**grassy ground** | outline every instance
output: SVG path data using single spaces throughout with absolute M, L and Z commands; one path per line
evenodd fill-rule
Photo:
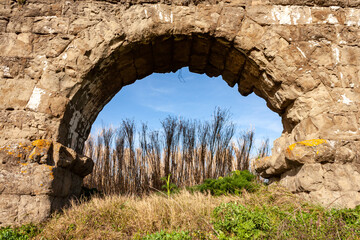
M 245 191 L 240 195 L 219 196 L 215 197 L 208 194 L 194 193 L 184 190 L 169 197 L 164 194 L 152 194 L 143 198 L 130 196 L 116 196 L 96 197 L 89 201 L 79 204 L 74 203 L 72 207 L 66 210 L 61 214 L 54 215 L 48 222 L 38 228 L 41 233 L 33 226 L 28 236 L 32 236 L 36 239 L 146 239 L 150 240 L 159 239 L 360 239 L 360 208 L 352 210 L 341 210 L 327 209 L 307 204 L 278 186 L 263 186 L 257 191 L 251 194 Z M 28 239 L 26 238 L 4 238 L 5 231 L 11 231 L 2 229 L 0 233 L 0 239 Z M 27 235 L 26 230 L 22 235 Z

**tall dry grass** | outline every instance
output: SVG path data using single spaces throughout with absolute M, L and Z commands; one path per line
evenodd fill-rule
M 248 193 L 245 191 L 240 195 L 231 195 L 215 197 L 209 194 L 208 195 L 197 192 L 193 193 L 184 190 L 177 194 L 173 195 L 169 198 L 160 194 L 151 194 L 145 197 L 109 195 L 102 198 L 96 197 L 89 201 L 79 204 L 74 201 L 72 207 L 64 210 L 63 214 L 53 217 L 46 225 L 42 233 L 38 237 L 38 239 L 85 239 L 138 239 L 147 234 L 165 230 L 169 232 L 174 231 L 198 231 L 206 233 L 210 233 L 214 237 L 208 239 L 217 239 L 217 234 L 213 227 L 212 220 L 213 209 L 223 203 L 235 202 L 253 208 L 267 206 L 276 206 L 282 209 L 294 209 L 301 208 L 301 202 L 296 196 L 291 194 L 281 187 L 276 185 L 270 187 L 262 186 L 256 193 Z
M 230 121 L 230 112 L 216 108 L 211 121 L 203 122 L 181 119 L 170 116 L 161 121 L 162 131 L 150 131 L 146 124 L 142 124 L 139 131 L 133 120 L 125 119 L 118 129 L 104 127 L 98 136 L 89 138 L 85 145 L 84 154 L 92 158 L 95 163 L 93 173 L 84 179 L 85 186 L 89 188 L 95 188 L 107 194 L 145 194 L 157 189 L 161 190 L 163 183 L 160 179 L 165 176 L 171 175 L 171 182 L 180 187 L 190 186 L 202 183 L 204 179 L 224 176 L 235 170 L 242 170 L 249 169 L 251 153 L 254 146 L 254 130 L 243 131 L 239 137 L 235 139 L 235 125 Z M 259 156 L 267 155 L 269 142 L 265 141 L 258 151 Z

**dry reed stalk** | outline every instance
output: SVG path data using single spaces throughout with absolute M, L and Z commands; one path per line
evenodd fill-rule
M 136 133 L 136 127 L 133 120 L 126 119 L 122 121 L 122 125 L 119 129 L 103 128 L 97 138 L 92 137 L 86 142 L 84 153 L 92 158 L 95 162 L 93 173 L 84 179 L 85 187 L 96 188 L 102 192 L 106 193 L 127 194 L 132 193 L 140 195 L 149 193 L 153 189 L 160 189 L 163 184 L 160 178 L 171 174 L 171 182 L 180 187 L 190 186 L 202 183 L 207 178 L 216 178 L 224 176 L 237 169 L 242 170 L 249 169 L 250 159 L 250 153 L 253 147 L 254 137 L 254 131 L 250 130 L 242 133 L 237 141 L 237 145 L 232 142 L 236 127 L 229 120 L 229 113 L 216 108 L 211 122 L 202 123 L 169 117 L 162 121 L 163 132 L 149 131 L 146 124 L 142 124 L 140 131 Z M 265 141 L 258 151 L 259 157 L 268 154 L 268 141 Z M 139 135 L 139 143 L 135 142 L 135 134 Z

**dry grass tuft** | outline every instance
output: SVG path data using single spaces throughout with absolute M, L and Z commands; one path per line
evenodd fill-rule
M 173 195 L 169 198 L 161 194 L 152 194 L 143 198 L 134 196 L 107 196 L 103 198 L 97 197 L 88 202 L 77 204 L 74 202 L 71 208 L 65 210 L 63 214 L 55 216 L 48 222 L 39 238 L 43 237 L 47 239 L 131 239 L 162 230 L 173 231 L 197 231 L 213 233 L 214 238 L 216 235 L 211 224 L 211 215 L 214 209 L 222 203 L 236 202 L 246 206 L 254 207 L 267 205 L 272 206 L 290 206 L 295 207 L 300 204 L 300 200 L 296 197 L 279 186 L 263 187 L 255 193 L 247 193 L 245 190 L 241 196 L 222 196 L 216 197 L 199 193 L 191 193 L 185 190 Z

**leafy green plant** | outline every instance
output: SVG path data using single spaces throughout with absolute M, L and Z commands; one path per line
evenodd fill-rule
M 29 239 L 38 235 L 41 231 L 36 225 L 31 224 L 27 224 L 17 228 L 6 227 L 0 228 L 0 240 L 25 240 Z
M 245 206 L 232 202 L 222 204 L 214 209 L 212 223 L 215 229 L 219 234 L 219 239 L 315 239 L 359 239 L 360 233 L 360 206 L 354 209 L 326 209 L 322 207 L 304 204 L 299 207 L 295 208 L 288 206 L 281 206 L 283 207 L 265 205 L 259 206 Z
M 237 170 L 232 172 L 229 176 L 224 177 L 220 177 L 217 179 L 206 179 L 203 184 L 196 186 L 195 190 L 196 189 L 202 192 L 210 192 L 211 194 L 216 196 L 228 194 L 240 194 L 243 189 L 247 190 L 248 192 L 252 192 L 256 190 L 259 185 L 254 181 L 256 177 L 247 170 L 241 171 Z
M 214 219 L 213 224 L 215 229 L 219 234 L 219 239 L 250 239 L 262 237 L 266 236 L 271 229 L 270 222 L 269 218 L 262 209 L 254 208 L 256 209 L 251 210 L 241 205 L 231 202 L 226 204 L 222 204 L 214 209 L 213 215 Z
M 318 206 L 304 206 L 304 209 L 298 210 L 294 210 L 292 214 L 284 214 L 284 212 L 280 212 L 281 221 L 283 230 L 278 234 L 285 238 L 317 239 L 359 239 L 360 233 L 360 207 L 353 209 L 332 209 L 328 210 Z
M 332 215 L 333 217 L 337 217 L 342 219 L 348 226 L 353 226 L 360 227 L 360 205 L 359 205 L 354 209 L 332 209 L 329 213 L 329 215 Z
M 162 181 L 166 182 L 164 183 L 166 184 L 162 185 L 162 189 L 166 190 L 168 198 L 169 196 L 170 198 L 170 194 L 178 191 L 178 187 L 175 185 L 177 184 L 171 183 L 171 178 L 170 180 L 171 175 L 170 173 L 167 177 L 166 179 L 166 177 L 162 177 L 161 180 Z

